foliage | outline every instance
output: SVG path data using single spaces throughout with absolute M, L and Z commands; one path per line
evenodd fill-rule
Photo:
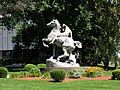
M 37 77 L 41 76 L 41 72 L 40 72 L 39 68 L 32 68 L 31 70 L 27 71 L 14 72 L 10 73 L 10 77 L 12 78 L 16 78 L 29 77 Z
M 50 73 L 51 78 L 58 82 L 58 81 L 62 81 L 66 78 L 65 77 L 66 74 L 64 70 L 57 69 L 53 69 Z
M 118 70 L 114 70 L 112 73 L 112 77 L 111 78 L 115 80 L 115 79 L 120 80 L 120 69 L 116 69 Z
M 46 79 L 50 79 L 51 77 L 49 72 L 45 72 L 42 74 L 42 78 Z
M 88 67 L 85 71 L 84 76 L 91 77 L 98 77 L 102 76 L 103 72 L 102 74 L 103 69 L 99 67 Z
M 69 72 L 69 77 L 72 78 L 80 78 L 82 76 L 83 72 L 83 70 L 78 69 L 74 69 Z
M 101 62 L 102 61 L 104 62 L 106 69 L 108 66 L 108 64 L 110 60 L 114 60 L 117 52 L 119 51 L 120 38 L 119 23 L 120 16 L 119 13 L 119 7 L 120 1 L 118 0 L 61 0 L 63 1 L 57 0 L 6 0 L 2 0 L 0 4 L 0 7 L 1 13 L 4 17 L 1 21 L 3 25 L 7 25 L 10 28 L 15 28 L 17 32 L 17 36 L 13 37 L 13 41 L 19 48 L 16 49 L 16 51 L 19 51 L 19 49 L 40 49 L 44 54 L 43 59 L 45 55 L 49 56 L 50 50 L 51 49 L 45 49 L 42 44 L 42 38 L 48 35 L 50 29 L 46 28 L 46 23 L 52 20 L 52 18 L 57 18 L 60 22 L 61 24 L 64 23 L 68 25 L 72 31 L 74 40 L 78 40 L 78 41 L 82 42 L 83 47 L 82 50 L 79 50 L 80 55 L 78 59 L 79 60 L 81 60 L 81 64 L 85 65 L 96 65 L 96 64 Z M 11 14 L 11 17 L 7 17 L 6 14 Z
M 0 67 L 0 78 L 6 78 L 8 73 L 8 72 L 7 68 L 3 67 Z
M 32 64 L 28 64 L 24 66 L 25 70 L 27 70 L 29 73 L 31 77 L 37 77 L 41 76 L 41 71 L 40 70 L 36 65 Z
M 38 64 L 37 66 L 39 69 L 42 68 L 46 68 L 46 64 Z
M 24 69 L 28 71 L 33 70 L 31 69 L 38 67 L 36 65 L 32 64 L 26 64 L 24 67 Z
M 37 77 L 41 76 L 41 72 L 38 67 L 34 67 L 36 68 L 33 68 L 30 70 L 29 71 L 31 77 Z
M 20 72 L 16 72 L 10 73 L 10 78 L 20 78 L 25 77 L 29 77 L 30 75 L 28 71 L 22 71 Z

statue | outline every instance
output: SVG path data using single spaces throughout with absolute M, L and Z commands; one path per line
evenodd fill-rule
M 47 24 L 47 26 L 52 27 L 53 27 L 53 28 L 49 34 L 48 34 L 47 38 L 43 38 L 42 41 L 43 41 L 43 45 L 46 47 L 49 47 L 49 45 L 48 45 L 44 42 L 48 42 L 48 43 L 53 45 L 53 54 L 49 59 L 48 58 L 46 62 L 49 62 L 47 63 L 49 67 L 79 67 L 79 64 L 76 63 L 75 55 L 72 54 L 72 52 L 76 47 L 81 48 L 82 48 L 82 46 L 80 42 L 78 41 L 74 41 L 72 37 L 72 32 L 68 26 L 64 24 L 62 25 L 60 25 L 59 21 L 57 19 L 53 19 L 50 23 Z M 54 59 L 55 56 L 56 46 L 61 47 L 64 53 L 62 54 L 64 55 L 60 55 L 56 58 L 58 59 Z M 68 57 L 68 60 L 65 60 L 65 62 L 60 62 L 61 58 L 63 58 L 64 57 Z

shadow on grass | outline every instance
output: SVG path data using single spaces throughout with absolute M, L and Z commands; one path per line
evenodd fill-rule
M 57 83 L 61 83 L 63 81 L 59 81 L 51 80 L 49 82 Z

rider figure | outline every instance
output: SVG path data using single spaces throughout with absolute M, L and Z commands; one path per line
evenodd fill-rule
M 62 26 L 61 24 L 60 33 L 56 35 L 50 43 L 50 44 L 54 44 L 52 43 L 59 37 L 68 37 L 72 38 L 72 33 L 68 26 L 64 24 Z

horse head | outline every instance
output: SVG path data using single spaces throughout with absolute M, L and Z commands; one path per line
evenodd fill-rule
M 58 20 L 56 19 L 54 19 L 46 25 L 49 27 L 56 27 L 60 26 L 60 24 Z

